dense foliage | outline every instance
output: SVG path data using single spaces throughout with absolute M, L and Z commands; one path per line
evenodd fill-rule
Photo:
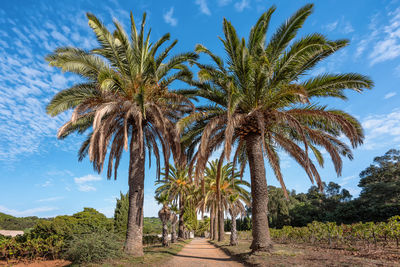
M 0 229 L 5 230 L 23 230 L 31 228 L 38 222 L 39 218 L 35 216 L 27 217 L 16 217 L 2 213 L 0 213 Z
M 272 227 L 277 228 L 281 228 L 286 225 L 297 226 L 305 226 L 313 221 L 344 223 L 349 224 L 361 221 L 365 222 L 372 221 L 376 222 L 385 221 L 391 217 L 400 214 L 400 151 L 391 149 L 384 156 L 376 157 L 371 165 L 360 173 L 360 180 L 359 185 L 362 189 L 359 197 L 352 200 L 352 197 L 348 190 L 333 182 L 324 185 L 324 190 L 322 193 L 316 186 L 312 186 L 307 193 L 288 192 L 289 198 L 286 200 L 282 189 L 271 186 L 268 187 L 269 197 L 269 222 Z
M 0 238 L 0 259 L 7 260 L 44 258 L 53 259 L 63 257 L 67 258 L 75 262 L 84 262 L 89 259 L 87 255 L 88 251 L 94 255 L 90 260 L 96 260 L 108 255 L 107 257 L 112 257 L 117 254 L 123 243 L 116 238 L 109 238 L 113 233 L 113 221 L 109 219 L 103 214 L 92 208 L 84 208 L 83 211 L 76 213 L 71 216 L 58 216 L 50 220 L 39 220 L 30 232 L 14 238 Z M 113 242 L 119 243 L 118 248 Z M 113 254 L 109 251 L 113 248 Z
M 400 235 L 400 216 L 393 216 L 386 222 L 372 223 L 374 222 L 356 223 L 349 225 L 338 225 L 333 222 L 328 222 L 324 223 L 315 221 L 309 224 L 305 227 L 296 227 L 286 226 L 281 229 L 274 229 L 271 233 L 273 238 L 285 242 L 295 242 L 316 244 L 325 244 L 332 247 L 346 246 L 353 247 L 357 245 L 368 246 L 368 247 L 372 245 L 386 247 L 396 243 L 396 247 L 399 247 Z

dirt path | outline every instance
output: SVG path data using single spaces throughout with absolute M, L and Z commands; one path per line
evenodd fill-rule
M 195 238 L 188 244 L 175 256 L 164 266 L 175 267 L 184 267 L 189 266 L 204 267 L 211 266 L 242 267 L 245 266 L 233 260 L 228 256 L 221 250 L 208 243 L 206 239 L 199 238 Z

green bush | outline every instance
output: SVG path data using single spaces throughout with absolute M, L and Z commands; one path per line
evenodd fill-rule
M 117 258 L 115 257 L 121 256 L 122 251 L 121 251 L 123 242 L 119 239 L 117 235 L 110 233 L 100 233 L 96 233 L 86 234 L 73 237 L 70 241 L 67 242 L 67 249 L 64 254 L 64 257 L 74 263 L 94 263 L 103 261 L 107 259 Z
M 39 221 L 31 231 L 31 236 L 36 237 L 47 238 L 54 235 L 60 236 L 67 240 L 72 238 L 73 236 L 90 233 L 97 232 L 107 232 L 113 230 L 113 221 L 109 219 L 103 214 L 92 208 L 84 208 L 83 212 L 78 212 L 71 216 L 56 216 L 53 220 L 49 221 L 43 220 Z
M 162 239 L 156 235 L 144 235 L 143 238 L 143 242 L 142 240 L 143 245 L 153 245 L 159 243 L 161 243 Z

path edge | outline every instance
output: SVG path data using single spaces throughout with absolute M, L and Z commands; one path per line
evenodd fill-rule
M 217 244 L 212 241 L 214 240 L 207 239 L 207 242 L 214 246 L 215 247 L 223 251 L 227 256 L 231 257 L 231 259 L 237 262 L 242 264 L 247 267 L 255 267 L 259 265 L 255 265 L 248 262 L 235 254 L 233 254 L 225 247 Z

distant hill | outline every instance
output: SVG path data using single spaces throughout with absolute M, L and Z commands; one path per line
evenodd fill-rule
M 23 217 L 16 217 L 2 213 L 0 211 L 0 229 L 5 230 L 24 230 L 30 228 L 32 228 L 40 218 L 36 217 L 37 216 Z
M 35 216 L 25 217 L 16 217 L 0 212 L 0 230 L 22 230 L 22 231 L 26 229 L 33 228 L 36 223 L 40 220 L 45 218 L 39 218 Z M 144 234 L 158 234 L 162 232 L 162 224 L 159 218 L 155 217 L 144 217 Z M 50 220 L 53 218 L 49 218 L 45 220 Z

